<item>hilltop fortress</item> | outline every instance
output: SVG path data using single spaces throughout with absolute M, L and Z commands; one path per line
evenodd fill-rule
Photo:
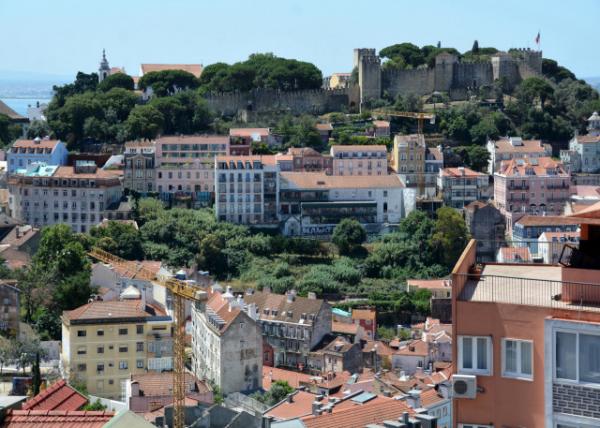
M 214 111 L 227 116 L 237 115 L 241 120 L 251 115 L 278 112 L 296 114 L 321 114 L 332 111 L 357 110 L 361 106 L 380 99 L 384 96 L 391 98 L 411 94 L 422 96 L 437 92 L 446 93 L 451 100 L 463 100 L 468 98 L 470 92 L 492 86 L 495 80 L 502 81 L 503 87 L 511 90 L 523 79 L 534 76 L 540 76 L 542 71 L 542 52 L 529 49 L 517 49 L 509 53 L 499 52 L 491 56 L 488 61 L 476 62 L 461 62 L 458 56 L 444 51 L 436 56 L 434 66 L 412 69 L 385 69 L 375 49 L 367 48 L 354 49 L 353 65 L 358 72 L 358 84 L 349 81 L 345 87 L 295 91 L 283 91 L 268 89 L 257 89 L 247 92 L 212 93 L 206 94 L 207 103 Z

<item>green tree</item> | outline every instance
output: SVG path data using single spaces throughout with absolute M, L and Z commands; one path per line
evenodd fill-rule
M 124 73 L 120 73 L 111 74 L 98 84 L 97 88 L 99 91 L 106 92 L 113 88 L 122 88 L 128 90 L 133 91 L 134 87 L 134 81 L 132 77 Z
M 172 95 L 179 91 L 189 89 L 196 89 L 200 83 L 198 79 L 191 73 L 181 70 L 166 70 L 162 71 L 155 71 L 144 74 L 138 81 L 138 86 L 141 90 L 145 90 L 151 87 L 154 95 L 159 97 Z
M 164 117 L 158 109 L 151 105 L 138 105 L 133 109 L 125 122 L 125 126 L 131 139 L 154 139 L 160 132 L 164 125 Z
M 576 80 L 576 75 L 566 68 L 558 64 L 557 61 L 551 59 L 543 58 L 542 63 L 542 74 L 547 77 L 553 80 L 557 83 L 567 79 Z
M 37 137 L 43 138 L 51 135 L 51 130 L 46 121 L 38 120 L 34 120 L 30 122 L 30 123 L 27 129 L 26 135 L 28 139 L 33 139 Z
M 396 336 L 396 333 L 394 329 L 389 327 L 383 326 L 379 326 L 377 329 L 377 337 L 381 339 L 389 340 L 393 340 Z
M 475 40 L 472 47 L 471 51 L 474 55 L 478 55 L 479 53 L 479 45 L 477 40 Z
M 337 246 L 340 253 L 346 255 L 351 253 L 356 247 L 361 245 L 366 239 L 366 232 L 362 225 L 355 219 L 346 218 L 335 226 L 332 236 L 332 242 Z
M 436 251 L 449 269 L 455 264 L 467 243 L 469 236 L 464 220 L 457 210 L 449 207 L 443 207 L 437 210 L 435 223 L 433 233 L 431 237 L 431 246 Z
M 14 363 L 15 357 L 16 344 L 14 340 L 11 340 L 0 336 L 0 376 L 2 376 L 4 366 L 9 365 Z
M 542 106 L 543 107 L 547 100 L 551 99 L 554 93 L 554 89 L 545 79 L 538 77 L 531 77 L 523 80 L 516 89 L 516 97 L 521 102 L 528 105 L 532 105 L 535 100 L 539 98 Z
M 97 239 L 97 245 L 104 250 L 123 258 L 130 260 L 142 260 L 144 256 L 141 239 L 141 235 L 138 229 L 131 224 L 113 221 L 109 221 L 106 225 L 96 226 L 90 230 L 90 235 Z
M 6 145 L 12 143 L 20 134 L 20 127 L 12 123 L 8 116 L 0 114 L 0 143 Z
M 87 403 L 81 410 L 88 411 L 103 411 L 107 409 L 107 406 L 103 405 L 100 401 L 100 399 L 96 399 L 96 401 Z

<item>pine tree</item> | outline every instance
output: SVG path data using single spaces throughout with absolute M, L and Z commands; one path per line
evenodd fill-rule
M 478 54 L 479 52 L 479 45 L 477 40 L 475 40 L 472 47 L 472 50 L 471 50 L 473 54 Z

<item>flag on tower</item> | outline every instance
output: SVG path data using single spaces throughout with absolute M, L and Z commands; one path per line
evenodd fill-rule
M 540 33 L 538 30 L 538 33 L 535 39 L 535 42 L 538 46 L 540 43 Z

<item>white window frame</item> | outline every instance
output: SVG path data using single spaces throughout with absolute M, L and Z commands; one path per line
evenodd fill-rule
M 532 381 L 534 369 L 533 364 L 534 348 L 534 344 L 532 340 L 511 338 L 502 338 L 501 343 L 501 353 L 502 373 L 502 377 L 511 378 L 522 380 Z M 517 372 L 507 372 L 506 367 L 506 341 L 518 342 L 517 351 Z M 521 343 L 531 343 L 531 374 L 521 373 L 521 362 L 522 357 L 521 352 Z
M 486 376 L 491 376 L 493 373 L 493 345 L 491 336 L 482 336 L 460 335 L 458 338 L 458 369 L 459 373 Z M 473 359 L 473 364 L 476 365 L 477 359 L 477 347 L 476 345 L 477 339 L 485 339 L 487 346 L 487 369 L 465 368 L 463 366 L 463 338 L 471 338 L 473 341 L 472 355 Z
M 596 389 L 600 388 L 600 383 L 595 383 L 587 381 L 580 381 L 579 349 L 580 345 L 580 335 L 582 334 L 590 336 L 595 336 L 600 338 L 600 334 L 591 331 L 565 328 L 555 328 L 552 332 L 552 350 L 551 348 L 553 362 L 552 373 L 553 381 L 560 383 L 579 385 Z M 576 379 L 559 378 L 557 375 L 556 348 L 557 344 L 557 333 L 575 334 L 576 338 L 575 350 L 576 354 L 575 363 L 575 367 Z

